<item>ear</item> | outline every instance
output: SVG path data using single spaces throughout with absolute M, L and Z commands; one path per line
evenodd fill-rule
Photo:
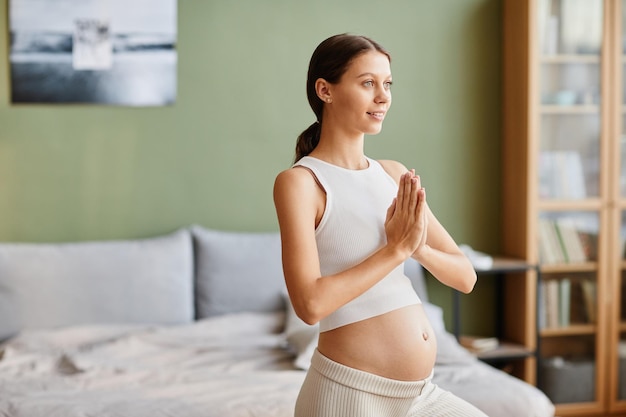
M 318 78 L 315 83 L 315 89 L 318 97 L 324 102 L 328 103 L 332 101 L 331 86 L 332 85 L 322 78 Z

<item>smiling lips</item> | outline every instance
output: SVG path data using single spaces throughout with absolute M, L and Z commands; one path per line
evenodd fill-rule
M 385 112 L 380 111 L 382 112 L 367 112 L 367 114 L 379 120 L 383 120 L 385 113 Z

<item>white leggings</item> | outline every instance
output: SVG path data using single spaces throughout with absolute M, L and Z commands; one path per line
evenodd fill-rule
M 424 380 L 414 381 L 402 381 L 390 379 L 352 368 L 333 361 L 315 350 L 310 367 L 296 402 L 295 417 L 415 417 L 419 416 L 438 417 L 488 417 L 484 413 L 469 403 L 442 389 L 432 382 L 432 375 Z

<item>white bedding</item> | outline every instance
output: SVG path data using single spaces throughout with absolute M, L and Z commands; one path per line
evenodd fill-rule
M 284 313 L 238 313 L 203 320 L 187 325 L 150 327 L 146 326 L 81 326 L 45 331 L 27 331 L 0 346 L 0 416 L 27 417 L 131 416 L 136 417 L 182 416 L 189 417 L 292 417 L 295 399 L 305 372 L 292 368 L 293 356 L 286 347 L 283 331 Z M 439 339 L 440 353 L 434 382 L 473 402 L 493 417 L 552 417 L 553 407 L 539 391 L 476 360 L 456 344 L 449 334 L 440 334 Z

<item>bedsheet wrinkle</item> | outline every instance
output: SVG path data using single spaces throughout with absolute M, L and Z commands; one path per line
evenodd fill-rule
M 237 313 L 201 320 L 190 324 L 171 326 L 76 326 L 51 330 L 26 331 L 0 346 L 0 416 L 17 417 L 116 417 L 120 416 L 147 417 L 183 416 L 188 417 L 292 417 L 294 404 L 306 372 L 293 368 L 294 355 L 287 347 L 283 329 L 285 318 L 283 313 Z M 492 417 L 551 417 L 553 410 L 550 403 L 530 386 L 504 373 L 494 373 L 494 369 L 477 360 L 460 346 L 449 333 L 437 334 L 439 356 L 435 371 L 434 382 L 479 406 Z M 465 389 L 470 381 L 480 381 L 472 390 Z M 495 397 L 508 399 L 491 403 L 484 400 Z

